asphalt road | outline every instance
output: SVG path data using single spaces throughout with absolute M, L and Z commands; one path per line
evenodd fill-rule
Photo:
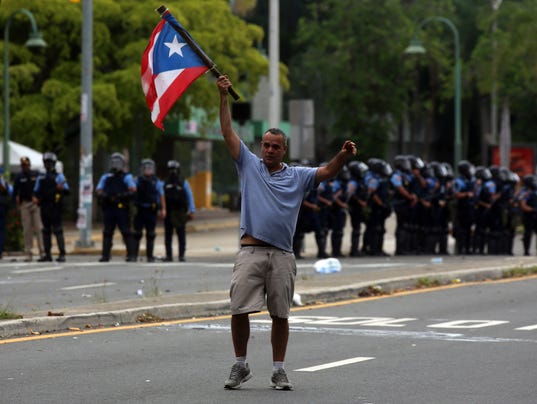
M 0 264 L 0 305 L 27 318 L 46 315 L 50 312 L 61 312 L 70 308 L 79 308 L 124 301 L 155 303 L 166 303 L 166 297 L 199 293 L 219 292 L 225 297 L 228 292 L 234 258 L 233 254 L 189 259 L 188 262 L 127 263 L 120 258 L 104 264 L 98 262 L 98 256 L 70 256 L 67 263 L 29 263 L 21 262 Z M 298 260 L 297 265 L 297 290 L 307 279 L 308 284 L 324 285 L 332 277 L 335 281 L 346 276 L 352 279 L 353 274 L 367 274 L 373 280 L 386 276 L 403 275 L 414 268 L 432 268 L 429 275 L 434 276 L 436 266 L 431 263 L 431 257 L 425 256 L 373 258 L 347 258 L 342 260 L 343 269 L 340 274 L 328 275 L 317 274 L 314 267 L 315 259 Z M 472 267 L 491 266 L 490 257 L 472 256 Z M 468 261 L 464 258 L 453 256 L 442 258 L 445 264 Z M 501 256 L 497 261 L 509 259 Z M 518 262 L 515 258 L 512 265 L 516 266 Z
M 508 403 L 527 404 L 536 402 L 535 367 L 537 356 L 537 321 L 535 314 L 537 278 L 453 287 L 328 305 L 294 309 L 291 318 L 292 329 L 286 368 L 296 388 L 291 392 L 273 391 L 268 387 L 271 369 L 268 315 L 251 316 L 252 331 L 248 357 L 254 376 L 240 391 L 227 391 L 222 387 L 233 358 L 230 338 L 229 317 L 172 322 L 162 325 L 132 326 L 47 336 L 15 342 L 2 340 L 2 366 L 0 370 L 1 402 L 12 403 L 118 403 L 382 403 Z

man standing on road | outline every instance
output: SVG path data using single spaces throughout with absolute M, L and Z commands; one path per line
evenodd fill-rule
M 16 205 L 20 210 L 24 239 L 24 250 L 26 255 L 25 262 L 31 262 L 33 258 L 32 254 L 33 246 L 33 238 L 35 234 L 37 240 L 40 257 L 45 255 L 43 243 L 42 226 L 39 207 L 32 201 L 33 191 L 38 176 L 38 172 L 31 169 L 31 163 L 28 157 L 24 156 L 20 158 L 21 172 L 17 174 L 14 181 L 13 192 L 15 199 Z
M 273 358 L 273 372 L 270 386 L 279 390 L 292 390 L 293 386 L 288 380 L 284 367 L 284 363 L 289 334 L 288 318 L 293 296 L 296 267 L 292 241 L 300 205 L 306 193 L 322 181 L 335 177 L 349 157 L 356 154 L 356 145 L 350 141 L 345 142 L 340 152 L 326 165 L 318 168 L 300 167 L 291 167 L 282 162 L 287 149 L 287 137 L 280 129 L 269 129 L 263 135 L 261 145 L 261 159 L 252 154 L 233 129 L 228 99 L 228 90 L 231 86 L 230 79 L 221 75 L 217 81 L 220 97 L 220 122 L 222 134 L 231 156 L 235 162 L 241 181 L 241 209 L 240 240 L 241 248 L 236 257 L 230 288 L 231 306 L 231 331 L 236 360 L 225 386 L 228 390 L 237 388 L 252 377 L 246 358 L 248 341 L 250 333 L 249 314 L 261 311 L 266 298 L 268 310 L 272 319 L 271 339 Z

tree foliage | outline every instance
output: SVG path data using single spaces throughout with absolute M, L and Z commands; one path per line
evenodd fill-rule
M 0 9 L 0 25 L 4 25 L 7 19 L 16 9 L 25 8 L 32 12 L 48 46 L 45 50 L 31 51 L 24 47 L 30 23 L 17 14 L 13 21 L 9 42 L 10 70 L 11 131 L 13 139 L 38 149 L 50 149 L 60 153 L 73 153 L 63 149 L 67 139 L 79 133 L 81 81 L 81 47 L 82 3 L 73 3 L 67 0 L 5 0 Z M 162 1 L 114 0 L 93 0 L 93 139 L 94 151 L 101 149 L 111 150 L 131 146 L 134 131 L 143 132 L 144 150 L 149 156 L 161 132 L 152 125 L 140 82 L 140 64 L 142 54 L 147 45 L 150 35 L 160 18 L 154 10 L 161 5 Z M 166 4 L 170 10 L 218 65 L 220 70 L 231 76 L 238 91 L 254 93 L 261 76 L 267 72 L 268 61 L 254 46 L 263 36 L 262 29 L 233 15 L 226 0 L 170 0 Z M 206 109 L 212 119 L 216 116 L 217 98 L 214 82 L 203 78 L 194 83 L 177 103 L 172 112 L 188 116 L 191 106 Z

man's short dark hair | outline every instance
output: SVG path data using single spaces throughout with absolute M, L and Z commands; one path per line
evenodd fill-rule
M 274 135 L 279 135 L 283 136 L 284 142 L 284 146 L 287 146 L 287 137 L 286 135 L 281 129 L 277 128 L 271 128 L 265 131 L 267 132 L 264 133 L 270 133 Z

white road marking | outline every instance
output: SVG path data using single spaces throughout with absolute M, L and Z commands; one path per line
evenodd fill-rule
M 334 362 L 324 364 L 305 368 L 297 369 L 295 371 L 309 372 L 313 372 L 341 366 L 343 366 L 355 363 L 362 362 L 370 360 L 375 359 L 374 357 L 357 357 Z
M 16 274 L 35 273 L 44 272 L 55 271 L 65 269 L 65 267 L 60 265 L 57 265 L 57 266 L 27 269 L 15 270 L 11 271 L 11 273 Z
M 65 287 L 61 288 L 61 290 L 74 290 L 92 288 L 109 286 L 117 284 L 113 282 L 103 282 L 101 283 L 90 284 Z
M 537 325 L 528 325 L 530 326 L 521 327 L 514 329 L 517 330 L 522 330 L 531 331 L 537 329 Z
M 494 326 L 509 323 L 509 321 L 484 320 L 483 320 L 458 320 L 436 324 L 429 325 L 426 327 L 435 328 L 439 328 L 462 329 L 473 329 Z

